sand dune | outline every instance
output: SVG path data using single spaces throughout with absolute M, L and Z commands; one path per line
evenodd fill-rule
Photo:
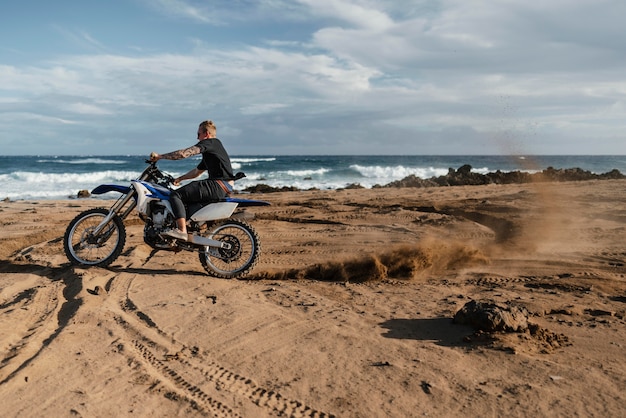
M 626 313 L 625 180 L 596 180 L 580 182 L 415 188 L 362 189 L 273 193 L 262 196 L 273 205 L 254 209 L 257 218 L 252 222 L 262 240 L 262 259 L 247 280 L 226 280 L 207 277 L 194 253 L 151 253 L 142 240 L 142 224 L 136 219 L 127 220 L 128 241 L 122 256 L 107 269 L 71 267 L 63 254 L 61 237 L 69 221 L 82 210 L 111 204 L 100 199 L 0 202 L 0 392 L 2 416 L 181 416 L 252 417 L 275 416 L 314 417 L 441 416 L 623 416 L 626 403 Z M 525 332 L 481 332 L 451 320 L 470 300 L 524 309 L 532 326 Z

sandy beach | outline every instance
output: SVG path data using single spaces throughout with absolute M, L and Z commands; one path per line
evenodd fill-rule
M 575 182 L 414 188 L 359 189 L 270 193 L 253 196 L 271 202 L 273 206 L 254 208 L 254 225 L 263 244 L 260 263 L 246 280 L 225 280 L 206 276 L 196 254 L 159 252 L 148 260 L 151 250 L 142 240 L 143 225 L 134 214 L 126 222 L 128 237 L 124 252 L 108 269 L 71 267 L 63 252 L 62 236 L 70 220 L 84 209 L 109 206 L 113 201 L 82 199 L 0 202 L 0 415 L 4 417 L 119 417 L 123 416 L 250 417 L 288 416 L 299 417 L 538 416 L 623 417 L 626 403 L 626 180 L 597 180 Z M 524 308 L 533 327 L 521 332 L 482 332 L 452 320 L 456 313 L 471 301 Z

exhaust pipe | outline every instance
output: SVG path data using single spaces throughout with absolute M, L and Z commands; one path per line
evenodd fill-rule
M 206 246 L 227 249 L 231 249 L 231 244 L 224 242 L 211 239 L 196 235 L 188 234 L 188 242 L 192 243 L 196 245 Z

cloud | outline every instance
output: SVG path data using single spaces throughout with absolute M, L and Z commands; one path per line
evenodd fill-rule
M 201 7 L 195 5 L 188 1 L 182 0 L 151 0 L 145 3 L 167 15 L 179 18 L 188 19 L 203 23 L 209 23 L 214 20 L 209 13 L 203 11 Z
M 256 22 L 265 20 L 278 21 L 292 20 L 300 21 L 306 18 L 302 6 L 297 1 L 289 0 L 213 0 L 209 1 L 201 0 L 141 0 L 146 7 L 156 10 L 165 17 L 172 19 L 180 19 L 212 26 L 222 27 L 244 22 Z
M 377 32 L 384 30 L 394 25 L 393 20 L 382 10 L 367 5 L 372 2 L 359 2 L 344 0 L 297 0 L 302 4 L 307 5 L 313 16 L 319 16 L 336 20 L 349 24 L 351 26 L 365 29 Z
M 283 109 L 288 106 L 286 104 L 278 103 L 258 103 L 251 105 L 242 107 L 241 110 L 242 115 L 257 115 L 274 113 L 276 110 Z
M 99 52 L 103 52 L 107 50 L 107 47 L 96 39 L 92 37 L 92 35 L 88 33 L 83 30 L 73 30 L 64 27 L 58 24 L 54 24 L 53 28 L 58 32 L 66 39 L 71 43 L 76 45 L 82 48 Z
M 181 138 L 181 130 L 194 131 L 196 122 L 210 117 L 218 123 L 219 133 L 230 136 L 233 153 L 436 153 L 445 154 L 482 153 L 521 147 L 530 152 L 626 153 L 617 133 L 624 131 L 623 111 L 626 98 L 626 84 L 623 80 L 625 38 L 618 13 L 626 10 L 620 2 L 563 1 L 532 3 L 507 0 L 466 2 L 456 0 L 400 2 L 390 0 L 200 1 L 162 0 L 143 4 L 173 20 L 181 20 L 218 28 L 205 36 L 199 31 L 183 35 L 185 42 L 176 49 L 137 48 L 125 53 L 86 32 L 66 32 L 93 47 L 90 54 L 58 56 L 53 60 L 21 65 L 0 65 L 0 110 L 5 131 L 11 131 L 11 115 L 22 115 L 17 119 L 47 121 L 59 137 L 75 136 L 89 138 L 84 144 L 118 141 L 122 153 L 142 152 L 150 145 L 163 151 L 187 145 Z M 213 39 L 225 27 L 260 30 L 256 42 L 222 44 Z M 298 33 L 292 39 L 264 26 L 268 20 Z M 502 141 L 505 145 L 485 148 Z M 306 38 L 298 39 L 306 28 Z

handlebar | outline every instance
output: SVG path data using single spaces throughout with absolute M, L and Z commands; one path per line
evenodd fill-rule
M 175 178 L 169 174 L 162 172 L 156 165 L 157 161 L 145 160 L 146 164 L 149 164 L 149 167 L 144 172 L 155 179 L 156 183 L 164 186 L 168 186 L 174 183 Z M 153 153 L 152 152 L 151 157 Z

